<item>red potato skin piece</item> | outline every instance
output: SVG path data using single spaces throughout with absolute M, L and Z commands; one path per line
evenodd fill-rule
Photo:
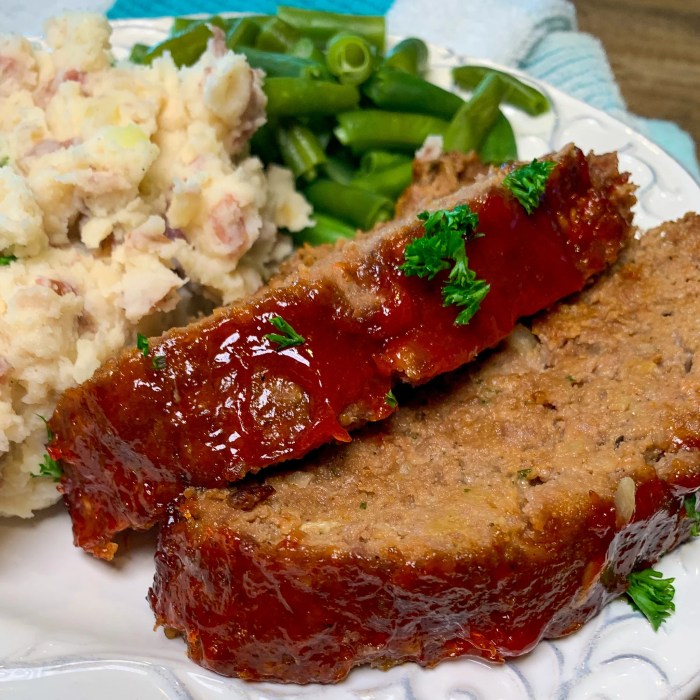
M 617 528 L 615 505 L 592 492 L 576 531 L 565 521 L 551 520 L 541 534 L 536 558 L 505 547 L 470 557 L 434 557 L 424 561 L 408 561 L 399 551 L 378 557 L 305 550 L 290 536 L 275 548 L 244 539 L 222 526 L 202 540 L 190 533 L 187 495 L 171 506 L 168 524 L 162 529 L 156 559 L 156 578 L 148 596 L 158 624 L 184 634 L 192 660 L 222 675 L 250 680 L 298 683 L 332 683 L 342 680 L 354 666 L 366 664 L 385 669 L 407 661 L 430 667 L 447 658 L 469 656 L 496 662 L 528 652 L 542 639 L 562 637 L 576 630 L 627 589 L 626 577 L 634 570 L 644 569 L 690 536 L 691 521 L 684 514 L 682 489 L 700 486 L 697 476 L 681 488 L 655 478 L 637 485 L 635 516 L 627 526 Z M 570 547 L 546 547 L 546 541 L 559 539 L 565 530 Z
M 397 381 L 419 384 L 462 365 L 509 334 L 518 318 L 530 315 L 581 289 L 589 278 L 614 261 L 630 232 L 629 201 L 615 201 L 615 191 L 626 186 L 627 174 L 610 176 L 603 184 L 591 182 L 597 164 L 610 156 L 585 156 L 571 145 L 553 157 L 557 162 L 539 208 L 530 216 L 498 181 L 467 202 L 478 215 L 480 237 L 467 244 L 470 267 L 492 288 L 468 326 L 455 326 L 457 307 L 443 307 L 441 289 L 444 274 L 431 281 L 407 276 L 400 270 L 406 244 L 423 234 L 422 224 L 414 219 L 390 227 L 357 261 L 335 260 L 333 272 L 374 302 L 359 309 L 327 274 L 266 288 L 249 302 L 228 307 L 203 322 L 169 332 L 151 342 L 150 356 L 163 355 L 167 366 L 160 371 L 134 347 L 106 363 L 89 381 L 65 393 L 49 423 L 55 436 L 48 453 L 63 464 L 61 490 L 72 519 L 75 544 L 108 561 L 116 551 L 113 535 L 128 528 L 144 531 L 164 518 L 166 506 L 188 486 L 221 487 L 274 463 L 298 458 L 329 441 L 350 441 L 348 429 L 387 417 L 392 412 L 385 395 Z M 307 342 L 283 351 L 264 337 L 276 331 L 269 320 L 280 314 Z M 438 201 L 437 208 L 463 203 L 458 194 Z

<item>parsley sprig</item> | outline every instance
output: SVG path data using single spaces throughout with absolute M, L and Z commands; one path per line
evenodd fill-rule
M 42 477 L 50 477 L 56 482 L 60 481 L 62 474 L 62 469 L 59 462 L 50 457 L 46 452 L 43 457 L 42 461 L 39 465 L 39 473 L 30 473 L 30 476 L 35 478 Z M 45 426 L 47 438 L 47 442 L 51 442 L 54 437 L 53 431 L 51 429 L 46 418 L 40 414 L 36 414 L 42 421 Z
M 274 349 L 278 351 L 303 344 L 305 342 L 305 338 L 295 331 L 293 327 L 281 316 L 277 316 L 270 319 L 271 324 L 281 333 L 271 333 L 264 336 L 269 341 L 279 346 Z
M 144 357 L 148 357 L 150 353 L 149 339 L 141 333 L 137 333 L 137 341 L 136 345 L 138 350 L 141 352 Z M 151 360 L 151 365 L 154 370 L 162 370 L 166 368 L 167 364 L 165 355 L 154 355 Z
M 406 275 L 432 279 L 441 271 L 450 270 L 447 281 L 441 290 L 445 306 L 453 305 L 463 307 L 455 321 L 455 325 L 465 325 L 473 317 L 491 287 L 485 281 L 476 278 L 476 273 L 470 269 L 465 246 L 466 241 L 477 237 L 478 216 L 466 205 L 459 205 L 451 210 L 439 210 L 431 213 L 424 211 L 417 216 L 422 221 L 425 235 L 416 239 L 407 245 L 404 254 L 404 262 L 400 267 Z
M 697 494 L 691 494 L 684 499 L 684 507 L 687 517 L 692 520 L 691 532 L 691 536 L 696 537 L 700 535 L 700 511 L 697 510 L 698 503 L 697 502 Z
M 628 577 L 629 586 L 627 592 L 632 607 L 644 614 L 656 632 L 660 626 L 675 610 L 673 599 L 675 591 L 673 578 L 664 579 L 662 573 L 651 568 L 631 573 Z
M 9 265 L 17 260 L 17 256 L 10 254 L 6 254 L 8 255 L 0 255 L 0 266 L 7 266 Z
M 556 164 L 551 161 L 538 161 L 534 158 L 531 163 L 521 166 L 507 175 L 503 180 L 503 184 L 513 195 L 523 207 L 528 214 L 532 214 L 538 207 L 545 190 L 549 177 Z
M 50 457 L 48 453 L 45 453 L 42 461 L 39 465 L 39 473 L 30 473 L 30 476 L 35 478 L 42 477 L 50 477 L 56 482 L 60 481 L 62 474 L 62 469 L 59 462 Z

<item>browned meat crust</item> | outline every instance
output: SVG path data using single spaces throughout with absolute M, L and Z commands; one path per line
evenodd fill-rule
M 496 661 L 528 651 L 541 639 L 570 634 L 625 588 L 628 573 L 648 566 L 689 536 L 691 523 L 683 507 L 684 495 L 700 488 L 700 215 L 689 215 L 676 224 L 666 224 L 631 245 L 613 271 L 579 297 L 534 320 L 531 332 L 520 326 L 501 351 L 408 396 L 397 414 L 381 425 L 368 428 L 350 445 L 324 449 L 294 470 L 270 474 L 263 484 L 230 491 L 189 490 L 173 507 L 161 533 L 156 557 L 157 571 L 150 599 L 158 624 L 184 633 L 192 659 L 224 675 L 298 683 L 338 681 L 358 663 L 384 667 L 410 660 L 428 666 L 448 657 L 469 654 Z
M 427 208 L 431 201 L 455 191 L 460 187 L 475 181 L 489 172 L 489 166 L 482 163 L 475 151 L 465 154 L 457 152 L 452 152 L 441 155 L 438 159 L 430 160 L 418 159 L 413 161 L 413 180 L 411 185 L 406 189 L 397 202 L 396 207 L 396 216 L 401 217 L 419 212 Z
M 455 326 L 456 309 L 442 305 L 441 286 L 446 273 L 432 281 L 407 276 L 400 270 L 406 244 L 424 233 L 416 218 L 392 223 L 334 249 L 308 266 L 301 262 L 251 301 L 223 309 L 202 322 L 171 331 L 151 343 L 151 356 L 162 356 L 165 367 L 158 370 L 135 348 L 106 363 L 88 382 L 64 394 L 49 424 L 56 437 L 48 450 L 64 464 L 62 487 L 71 516 L 76 545 L 109 560 L 117 549 L 112 536 L 125 528 L 146 529 L 163 517 L 167 503 L 189 486 L 224 486 L 266 466 L 302 456 L 326 442 L 350 440 L 348 430 L 391 414 L 386 392 L 398 381 L 418 384 L 466 362 L 507 335 L 519 317 L 529 315 L 582 288 L 588 278 L 614 260 L 630 231 L 631 188 L 617 170 L 616 157 L 587 157 L 571 145 L 552 157 L 557 162 L 539 208 L 528 216 L 502 184 L 501 171 L 434 203 L 433 208 L 451 208 L 466 201 L 478 213 L 481 236 L 468 243 L 470 267 L 491 285 L 489 293 L 468 326 Z M 282 351 L 268 339 L 274 317 L 281 316 L 306 340 L 303 345 Z

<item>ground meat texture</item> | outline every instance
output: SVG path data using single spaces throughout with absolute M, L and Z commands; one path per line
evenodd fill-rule
M 471 655 L 497 661 L 529 651 L 540 639 L 558 637 L 576 630 L 610 600 L 624 592 L 629 572 L 647 567 L 690 535 L 691 523 L 683 506 L 684 496 L 700 488 L 700 325 L 700 215 L 689 215 L 678 223 L 665 225 L 632 243 L 612 272 L 582 294 L 535 319 L 530 330 L 520 325 L 500 349 L 470 366 L 400 396 L 401 409 L 385 422 L 365 427 L 351 444 L 324 448 L 292 469 L 268 471 L 264 483 L 246 479 L 238 490 L 189 490 L 171 506 L 157 546 L 155 582 L 149 596 L 158 624 L 183 634 L 194 661 L 221 674 L 249 679 L 301 683 L 338 681 L 360 663 L 384 668 L 409 660 L 429 667 L 448 657 Z
M 470 265 L 492 288 L 468 326 L 455 326 L 458 309 L 443 306 L 441 291 L 444 276 L 430 280 L 407 276 L 400 270 L 406 244 L 423 234 L 422 224 L 413 217 L 384 226 L 352 242 L 345 242 L 309 266 L 299 263 L 249 302 L 225 308 L 201 322 L 152 340 L 149 358 L 132 348 L 104 365 L 91 380 L 64 395 L 49 423 L 56 437 L 48 450 L 65 465 L 61 486 L 72 519 L 75 543 L 106 560 L 115 554 L 114 534 L 127 528 L 146 529 L 164 516 L 166 504 L 189 486 L 224 486 L 268 465 L 300 457 L 328 441 L 348 441 L 351 428 L 387 417 L 393 411 L 385 396 L 396 382 L 419 384 L 469 361 L 508 334 L 520 316 L 532 314 L 582 287 L 588 278 L 614 260 L 629 233 L 631 195 L 626 175 L 618 175 L 615 157 L 586 157 L 572 146 L 553 156 L 557 163 L 539 208 L 530 216 L 502 185 L 502 171 L 433 203 L 432 209 L 451 208 L 466 201 L 478 214 L 481 236 L 467 244 Z M 281 350 L 265 336 L 276 331 L 270 320 L 279 314 L 306 340 L 303 345 Z M 162 356 L 163 368 L 153 369 L 153 356 Z
M 396 216 L 402 216 L 418 213 L 427 207 L 433 199 L 450 194 L 460 187 L 486 175 L 489 171 L 489 166 L 481 162 L 477 154 L 473 152 L 465 154 L 457 152 L 449 152 L 436 159 L 417 159 L 413 161 L 412 183 L 401 195 L 396 204 Z

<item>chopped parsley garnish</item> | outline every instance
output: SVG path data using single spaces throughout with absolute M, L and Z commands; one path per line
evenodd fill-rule
M 360 509 L 365 510 L 367 509 L 367 502 L 363 501 L 359 504 Z
M 142 354 L 145 357 L 147 357 L 149 353 L 149 341 L 147 337 L 140 333 L 137 333 L 137 340 L 136 344 L 137 348 Z
M 264 336 L 269 341 L 278 344 L 277 351 L 303 344 L 305 342 L 305 338 L 296 332 L 290 324 L 280 316 L 275 316 L 270 321 L 272 324 L 281 333 L 271 333 Z
M 389 390 L 385 397 L 385 401 L 388 406 L 393 409 L 397 407 L 398 402 L 392 390 Z
M 531 163 L 520 167 L 508 174 L 503 181 L 504 186 L 508 189 L 523 207 L 528 214 L 532 214 L 538 207 L 549 177 L 556 164 L 551 161 L 538 161 L 534 158 Z
M 10 160 L 8 155 L 0 158 L 0 168 L 4 167 L 8 165 Z
M 456 325 L 466 325 L 476 312 L 491 287 L 483 280 L 476 279 L 476 273 L 469 269 L 465 245 L 466 241 L 477 237 L 478 216 L 466 205 L 459 205 L 451 210 L 440 210 L 430 213 L 425 211 L 417 215 L 423 223 L 425 235 L 416 239 L 407 245 L 404 254 L 405 262 L 400 267 L 406 275 L 432 279 L 441 271 L 450 269 L 447 282 L 443 285 L 442 294 L 445 306 L 453 305 L 463 307 L 455 321 Z
M 691 528 L 691 536 L 696 537 L 700 535 L 700 511 L 697 510 L 697 494 L 691 494 L 684 499 L 684 506 L 687 517 L 693 521 Z
M 522 469 L 517 472 L 517 478 L 520 479 L 527 479 L 533 470 L 530 468 L 525 468 L 527 469 Z
M 50 457 L 47 453 L 45 453 L 42 461 L 39 465 L 39 473 L 37 474 L 33 473 L 29 474 L 33 477 L 51 477 L 56 482 L 60 481 L 62 474 L 62 470 L 59 462 Z
M 17 256 L 10 254 L 6 255 L 0 255 L 0 266 L 7 266 L 11 264 L 13 262 L 17 260 Z
M 53 432 L 50 427 L 46 418 L 39 414 L 34 414 L 44 423 L 47 435 L 47 442 L 51 442 L 53 440 L 54 436 Z
M 675 610 L 673 599 L 675 591 L 673 578 L 664 579 L 662 573 L 651 568 L 631 573 L 628 577 L 629 586 L 627 592 L 631 604 L 633 608 L 643 613 L 656 631 L 660 626 Z
M 150 353 L 149 339 L 141 333 L 137 333 L 137 341 L 136 345 L 138 349 L 144 357 L 148 357 Z M 154 370 L 163 370 L 167 365 L 165 355 L 154 355 L 151 360 L 151 365 Z

